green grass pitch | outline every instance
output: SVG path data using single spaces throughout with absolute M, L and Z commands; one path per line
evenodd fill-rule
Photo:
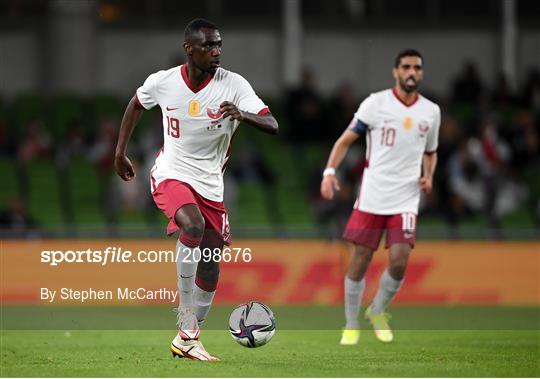
M 268 345 L 255 349 L 244 348 L 233 341 L 225 329 L 218 327 L 225 320 L 230 307 L 216 310 L 208 326 L 212 329 L 204 331 L 202 341 L 211 353 L 221 358 L 221 362 L 196 362 L 172 357 L 168 349 L 176 331 L 172 330 L 141 330 L 14 330 L 15 320 L 9 321 L 13 315 L 22 320 L 25 309 L 3 310 L 0 376 L 4 376 L 137 377 L 371 377 L 377 376 L 392 377 L 540 377 L 540 333 L 537 326 L 538 309 L 494 309 L 396 308 L 392 322 L 397 326 L 408 316 L 428 320 L 435 316 L 440 323 L 425 324 L 436 328 L 444 324 L 453 326 L 454 330 L 396 329 L 394 343 L 383 344 L 376 340 L 371 329 L 362 330 L 361 343 L 356 346 L 339 346 L 340 330 L 308 330 L 307 327 L 323 325 L 326 316 L 338 319 L 326 324 L 332 327 L 341 322 L 340 309 L 311 309 L 291 308 L 275 309 L 278 325 L 276 335 Z M 483 318 L 484 325 L 498 330 L 467 330 L 455 320 L 468 317 L 477 327 Z M 156 319 L 163 312 L 164 320 L 172 318 L 170 310 L 151 310 L 147 318 Z M 307 325 L 304 329 L 292 319 L 302 314 Z M 507 322 L 513 318 L 519 320 L 521 327 Z M 74 314 L 67 312 L 64 322 Z M 117 308 L 124 317 L 126 309 Z M 320 325 L 312 321 L 316 319 L 321 319 Z M 41 317 L 46 315 L 33 312 Z
M 396 376 L 416 377 L 427 376 L 452 376 L 537 377 L 540 373 L 538 357 L 538 333 L 521 331 L 401 331 L 396 333 L 396 341 L 391 344 L 380 344 L 369 331 L 365 331 L 358 346 L 341 346 L 337 344 L 340 331 L 280 331 L 267 346 L 256 349 L 248 349 L 236 344 L 225 331 L 209 331 L 204 334 L 206 349 L 222 358 L 221 362 L 196 362 L 183 359 L 173 359 L 168 350 L 169 343 L 175 332 L 155 331 L 7 331 L 2 334 L 2 376 L 57 376 L 84 377 L 89 376 L 216 377 L 281 377 L 341 377 Z

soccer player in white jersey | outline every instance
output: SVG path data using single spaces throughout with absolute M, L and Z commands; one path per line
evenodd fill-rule
M 340 343 L 346 345 L 358 344 L 360 333 L 358 317 L 365 285 L 364 277 L 374 253 L 378 248 L 383 232 L 386 231 L 386 247 L 390 249 L 388 267 L 381 276 L 378 291 L 372 303 L 365 312 L 365 316 L 372 324 L 377 338 L 383 342 L 393 341 L 393 334 L 388 324 L 388 315 L 385 310 L 402 285 L 409 257 L 415 241 L 416 220 L 419 206 L 420 191 L 430 193 L 437 160 L 436 152 L 440 122 L 440 110 L 438 106 L 418 93 L 417 88 L 423 77 L 423 57 L 417 50 L 407 49 L 397 55 L 393 70 L 395 87 L 372 94 L 361 103 L 350 124 L 333 146 L 321 184 L 321 193 L 324 198 L 331 199 L 339 188 L 336 170 L 346 154 L 350 145 L 366 132 L 366 163 L 357 199 L 343 235 L 354 247 L 344 282 L 346 323 Z
M 126 181 L 133 179 L 135 174 L 132 164 L 126 155 L 127 145 L 133 130 L 144 111 L 159 105 L 162 111 L 164 144 L 150 173 L 151 191 L 155 202 L 170 220 L 167 230 L 168 235 L 179 232 L 176 248 L 178 285 L 180 296 L 178 319 L 179 332 L 171 343 L 172 355 L 197 360 L 219 360 L 206 351 L 199 341 L 200 333 L 199 327 L 207 316 L 215 293 L 219 274 L 219 264 L 213 258 L 209 263 L 202 260 L 197 263 L 197 249 L 204 251 L 214 251 L 230 244 L 230 237 L 227 212 L 223 204 L 223 173 L 228 159 L 231 140 L 241 121 L 269 134 L 277 134 L 279 125 L 266 106 L 243 77 L 220 67 L 222 41 L 217 27 L 207 20 L 195 19 L 186 26 L 183 46 L 187 57 L 187 64 L 167 70 L 159 71 L 149 76 L 128 104 L 121 125 L 116 149 L 115 164 L 118 175 Z

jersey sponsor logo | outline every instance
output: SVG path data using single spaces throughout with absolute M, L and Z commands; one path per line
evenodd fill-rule
M 178 107 L 171 107 L 167 106 L 166 109 L 168 111 L 178 110 L 180 108 Z
M 413 126 L 413 121 L 412 117 L 405 117 L 404 121 L 403 122 L 403 126 L 406 130 L 410 130 Z
M 219 107 L 208 107 L 207 110 L 207 115 L 212 119 L 219 119 L 222 115 L 223 114 L 219 111 Z
M 200 102 L 196 100 L 191 100 L 188 105 L 188 111 L 191 116 L 197 116 L 200 112 Z

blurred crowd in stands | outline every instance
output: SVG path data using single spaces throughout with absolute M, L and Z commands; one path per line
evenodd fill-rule
M 528 213 L 530 224 L 540 228 L 540 156 L 539 152 L 540 108 L 540 70 L 531 68 L 522 84 L 509 83 L 501 73 L 494 82 L 484 83 L 473 63 L 466 63 L 445 98 L 423 92 L 425 96 L 442 105 L 442 121 L 438 153 L 439 161 L 432 195 L 422 199 L 421 213 L 444 219 L 453 232 L 463 220 L 472 217 L 483 218 L 489 228 L 498 229 L 502 215 L 521 209 Z M 143 223 L 154 224 L 159 216 L 150 198 L 147 172 L 151 168 L 156 153 L 162 145 L 161 117 L 158 111 L 149 112 L 134 138 L 129 150 L 139 174 L 131 185 L 126 185 L 114 175 L 113 156 L 120 119 L 127 100 L 116 100 L 107 106 L 113 111 L 101 113 L 88 120 L 85 115 L 89 108 L 83 105 L 81 113 L 74 112 L 60 132 L 50 125 L 52 119 L 46 112 L 35 112 L 34 117 L 15 117 L 14 105 L 4 104 L 0 122 L 0 158 L 5 169 L 10 169 L 13 183 L 3 189 L 0 216 L 0 228 L 24 230 L 46 226 L 47 216 L 38 214 L 41 208 L 30 200 L 36 191 L 59 191 L 62 220 L 67 225 L 76 224 L 80 218 L 74 216 L 83 201 L 87 201 L 86 208 L 102 215 L 102 223 L 112 229 L 121 222 L 120 214 L 141 213 Z M 342 190 L 334 201 L 324 201 L 319 194 L 321 173 L 332 145 L 349 123 L 363 97 L 357 97 L 349 83 L 342 83 L 329 98 L 321 95 L 314 74 L 306 66 L 300 86 L 288 90 L 279 101 L 270 101 L 271 109 L 280 122 L 281 130 L 277 139 L 266 138 L 266 149 L 260 149 L 245 139 L 233 146 L 233 160 L 227 169 L 226 184 L 226 202 L 232 214 L 244 200 L 238 189 L 244 182 L 257 183 L 262 190 L 263 210 L 270 226 L 288 227 L 285 215 L 290 208 L 283 194 L 294 190 L 306 204 L 307 219 L 321 228 L 325 235 L 339 236 L 353 205 L 363 168 L 365 144 L 363 140 L 353 147 L 338 171 L 342 184 Z M 59 187 L 32 188 L 31 163 L 38 161 L 50 162 L 55 169 L 51 173 Z M 93 198 L 78 198 L 73 192 L 92 180 L 99 193 Z M 276 166 L 273 154 L 279 154 L 283 146 L 290 147 L 292 161 L 288 167 Z M 86 170 L 83 179 L 77 179 L 77 171 Z M 279 175 L 284 170 L 295 175 Z M 296 184 L 288 187 L 287 182 L 294 180 Z M 236 221 L 242 225 L 242 215 Z

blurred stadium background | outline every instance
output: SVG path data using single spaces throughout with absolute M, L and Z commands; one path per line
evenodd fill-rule
M 443 119 L 435 193 L 422 201 L 420 237 L 425 238 L 536 238 L 540 224 L 539 126 L 540 96 L 540 4 L 527 1 L 410 1 L 403 3 L 370 0 L 310 1 L 230 1 L 116 0 L 70 1 L 7 0 L 0 2 L 0 30 L 2 87 L 0 94 L 0 165 L 3 178 L 0 193 L 2 231 L 18 236 L 137 235 L 161 236 L 165 221 L 150 199 L 147 172 L 162 141 L 159 109 L 147 113 L 135 133 L 130 152 L 140 171 L 135 183 L 125 184 L 113 174 L 112 159 L 116 134 L 125 105 L 148 74 L 183 62 L 183 26 L 198 15 L 213 20 L 221 29 L 224 42 L 222 65 L 245 76 L 268 104 L 282 126 L 279 137 L 273 138 L 243 127 L 233 144 L 233 160 L 227 172 L 226 199 L 236 236 L 281 236 L 338 237 L 353 203 L 362 166 L 363 148 L 360 143 L 349 155 L 340 172 L 346 184 L 338 200 L 323 202 L 318 193 L 321 170 L 334 140 L 346 126 L 358 104 L 368 93 L 393 85 L 390 72 L 395 54 L 404 47 L 415 47 L 425 55 L 425 77 L 422 92 L 442 105 Z
M 540 159 L 540 3 L 528 1 L 411 0 L 403 3 L 385 0 L 258 0 L 207 0 L 195 2 L 168 0 L 5 0 L 0 3 L 1 88 L 0 95 L 0 227 L 2 235 L 2 298 L 5 304 L 39 303 L 39 286 L 94 285 L 96 279 L 104 286 L 142 285 L 174 288 L 174 265 L 87 270 L 80 267 L 51 268 L 18 253 L 72 246 L 151 246 L 171 250 L 174 241 L 163 238 L 166 220 L 151 201 L 147 173 L 162 142 L 160 110 L 147 111 L 135 132 L 129 153 L 138 167 L 138 179 L 125 184 L 113 173 L 113 155 L 120 119 L 131 96 L 150 73 L 185 62 L 181 45 L 185 23 L 196 17 L 206 17 L 219 25 L 223 40 L 222 66 L 245 76 L 270 107 L 282 127 L 277 138 L 261 134 L 244 125 L 234 139 L 232 161 L 227 170 L 225 192 L 233 233 L 239 246 L 256 249 L 252 264 L 224 265 L 217 302 L 232 303 L 258 298 L 272 304 L 331 304 L 340 315 L 342 275 L 347 252 L 339 237 L 352 206 L 363 165 L 364 147 L 358 143 L 339 170 L 343 188 L 335 202 L 324 202 L 319 195 L 320 177 L 333 142 L 349 122 L 360 101 L 371 92 L 393 86 L 391 71 L 395 54 L 407 46 L 419 49 L 425 56 L 425 78 L 421 92 L 441 105 L 443 116 L 434 194 L 422 199 L 418 246 L 405 286 L 397 301 L 406 304 L 458 304 L 532 306 L 532 319 L 538 316 L 539 295 Z M 386 257 L 379 253 L 370 272 L 369 298 L 372 294 Z M 15 312 L 11 320 L 27 320 Z
M 164 221 L 149 196 L 147 172 L 162 141 L 159 109 L 147 113 L 136 131 L 130 152 L 140 171 L 136 182 L 127 185 L 114 175 L 112 162 L 116 133 L 126 103 L 148 74 L 183 62 L 183 26 L 191 19 L 199 15 L 213 20 L 221 29 L 224 42 L 223 66 L 244 75 L 268 104 L 282 126 L 280 135 L 274 139 L 243 126 L 233 145 L 233 160 L 227 172 L 226 199 L 235 235 L 337 237 L 351 209 L 362 168 L 363 148 L 360 143 L 349 155 L 340 172 L 346 186 L 334 203 L 322 201 L 318 192 L 321 171 L 334 140 L 346 126 L 358 104 L 369 92 L 392 86 L 390 71 L 396 51 L 409 46 L 419 49 L 425 56 L 425 77 L 422 92 L 442 105 L 443 120 L 434 195 L 422 200 L 420 237 L 534 238 L 540 224 L 539 126 L 540 102 L 540 6 L 534 1 L 411 1 L 404 3 L 368 0 L 312 1 L 221 1 L 181 2 L 170 0 L 116 0 L 70 1 L 5 0 L 0 3 L 0 42 L 2 47 L 0 108 L 1 224 L 8 235 L 124 235 L 132 233 L 161 236 Z

